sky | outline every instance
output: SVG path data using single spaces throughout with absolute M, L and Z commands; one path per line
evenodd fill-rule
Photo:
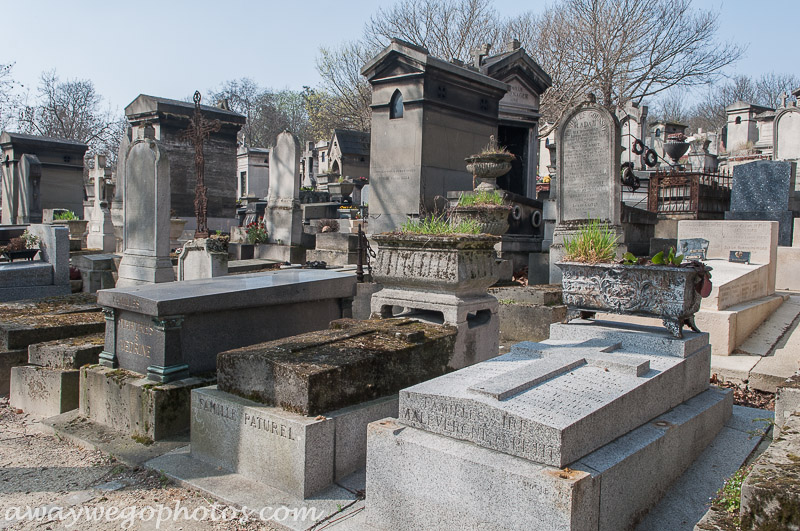
M 134 2 L 82 0 L 0 0 L 0 12 L 5 20 L 0 31 L 0 64 L 13 63 L 12 77 L 33 95 L 42 72 L 55 69 L 61 79 L 90 79 L 106 104 L 120 111 L 140 93 L 179 99 L 220 86 L 223 81 L 248 77 L 264 87 L 299 90 L 305 85 L 316 87 L 320 81 L 314 64 L 320 46 L 329 46 L 360 37 L 365 23 L 379 8 L 391 6 L 395 0 L 283 1 L 267 0 L 189 1 L 179 0 L 138 0 Z M 759 0 L 757 12 L 751 0 L 693 0 L 694 7 L 721 10 L 719 39 L 749 45 L 746 56 L 726 72 L 757 76 L 771 71 L 800 74 L 797 64 L 796 0 Z M 541 12 L 547 4 L 543 1 L 494 0 L 495 9 L 504 17 L 528 11 Z

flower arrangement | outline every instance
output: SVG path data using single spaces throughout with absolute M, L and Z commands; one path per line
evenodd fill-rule
M 257 220 L 248 224 L 245 231 L 249 242 L 251 244 L 267 243 L 268 239 L 268 234 L 262 217 Z
M 26 229 L 23 233 L 20 238 L 24 241 L 24 248 L 31 249 L 37 248 L 40 242 L 40 238 L 36 235 L 32 234 Z

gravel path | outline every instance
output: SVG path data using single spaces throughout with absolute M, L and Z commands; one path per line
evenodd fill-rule
M 174 485 L 159 473 L 140 468 L 131 468 L 100 452 L 86 450 L 39 431 L 35 419 L 9 407 L 7 398 L 0 398 L 0 529 L 25 530 L 50 530 L 63 529 L 96 530 L 128 529 L 137 530 L 167 529 L 172 530 L 264 530 L 275 529 L 256 517 L 243 520 L 229 508 L 197 493 Z M 176 506 L 180 514 L 175 518 Z

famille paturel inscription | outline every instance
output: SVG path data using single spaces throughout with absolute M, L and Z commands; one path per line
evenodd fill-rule
M 590 109 L 577 113 L 565 126 L 562 143 L 562 165 L 560 170 L 561 188 L 568 195 L 562 202 L 562 220 L 576 220 L 590 218 L 609 219 L 611 201 L 609 195 L 613 190 L 613 175 L 609 174 L 612 163 L 611 134 L 611 124 L 599 111 Z
M 224 419 L 237 422 L 241 421 L 243 426 L 265 432 L 271 436 L 279 437 L 294 441 L 296 440 L 296 431 L 294 434 L 292 426 L 270 418 L 265 415 L 255 414 L 246 410 L 242 413 L 242 408 L 234 407 L 224 404 L 202 397 L 198 397 L 197 404 L 200 410 L 220 417 Z

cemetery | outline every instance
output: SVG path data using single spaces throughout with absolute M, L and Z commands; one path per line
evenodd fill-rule
M 134 496 L 134 484 L 158 486 L 193 507 L 214 503 L 245 513 L 280 509 L 296 518 L 270 521 L 268 529 L 409 530 L 413 529 L 680 530 L 800 529 L 797 459 L 800 454 L 800 86 L 786 90 L 769 106 L 737 98 L 720 107 L 725 125 L 708 129 L 651 110 L 642 98 L 610 103 L 608 86 L 571 87 L 524 35 L 447 56 L 441 48 L 388 35 L 347 70 L 357 76 L 364 111 L 359 118 L 317 126 L 328 97 L 304 86 L 305 126 L 286 120 L 257 131 L 262 116 L 225 91 L 152 96 L 133 85 L 110 147 L 40 134 L 10 130 L 0 133 L 0 491 L 22 504 L 52 489 L 58 502 L 73 507 Z M 29 522 L 0 513 L 0 529 L 28 529 Z M 265 529 L 245 519 L 213 529 Z M 89 461 L 104 471 L 88 479 L 77 471 Z M 49 478 L 50 487 L 31 486 L 29 474 Z M 78 466 L 58 465 L 58 454 Z M 735 504 L 722 495 L 733 488 Z

